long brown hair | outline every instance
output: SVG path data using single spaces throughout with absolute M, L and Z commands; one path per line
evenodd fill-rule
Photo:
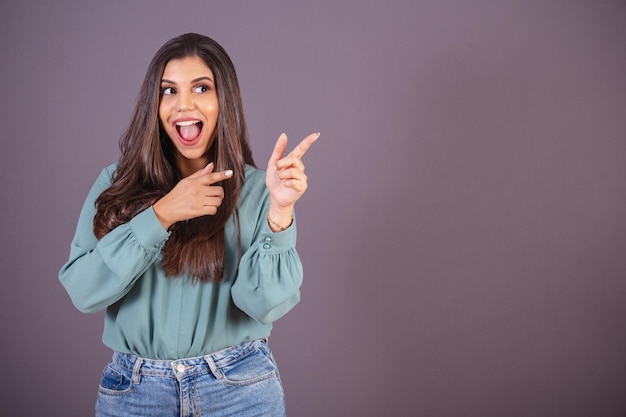
M 255 166 L 250 147 L 237 77 L 233 64 L 227 53 L 217 42 L 203 35 L 189 33 L 171 39 L 158 50 L 148 68 L 130 124 L 120 141 L 121 156 L 111 185 L 96 199 L 96 214 L 94 218 L 94 233 L 99 240 L 116 227 L 127 222 L 140 212 L 149 207 L 173 188 L 181 178 L 174 161 L 173 145 L 159 122 L 158 112 L 161 95 L 161 80 L 166 64 L 172 60 L 197 56 L 203 60 L 213 73 L 218 97 L 219 111 L 214 142 L 209 151 L 210 157 L 215 164 L 215 170 L 233 169 L 234 173 L 232 178 L 220 184 L 224 189 L 224 199 L 215 216 L 204 216 L 175 224 L 170 227 L 171 234 L 162 251 L 163 256 L 162 265 L 168 276 L 188 274 L 197 280 L 217 282 L 222 279 L 224 271 L 224 228 L 228 219 L 234 215 L 237 221 L 236 205 L 244 182 L 245 164 Z

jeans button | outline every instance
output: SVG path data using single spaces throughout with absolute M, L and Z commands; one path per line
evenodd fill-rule
M 185 370 L 185 366 L 181 363 L 180 363 L 176 366 L 176 369 L 179 373 L 183 373 Z

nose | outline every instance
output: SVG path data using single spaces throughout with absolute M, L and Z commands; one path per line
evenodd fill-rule
M 194 107 L 193 95 L 187 92 L 180 92 L 178 95 L 178 100 L 177 107 L 179 111 L 192 110 Z

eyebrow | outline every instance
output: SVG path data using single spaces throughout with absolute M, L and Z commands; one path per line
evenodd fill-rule
M 215 83 L 213 81 L 210 77 L 206 76 L 202 76 L 192 80 L 191 83 L 192 84 L 196 83 L 200 81 L 207 80 L 211 82 L 211 83 Z M 176 85 L 177 83 L 173 81 L 165 79 L 163 79 L 162 78 L 161 83 L 167 83 Z

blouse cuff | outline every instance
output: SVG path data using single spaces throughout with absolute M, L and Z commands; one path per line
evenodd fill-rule
M 283 231 L 277 232 L 273 232 L 270 228 L 266 221 L 264 222 L 259 234 L 261 242 L 259 249 L 260 253 L 267 254 L 279 254 L 295 247 L 297 239 L 296 221 L 294 219 L 293 223 L 290 227 Z
M 138 243 L 145 249 L 150 252 L 160 250 L 171 233 L 165 230 L 159 221 L 152 207 L 148 207 L 147 209 L 133 217 L 129 222 L 129 226 L 133 233 Z

